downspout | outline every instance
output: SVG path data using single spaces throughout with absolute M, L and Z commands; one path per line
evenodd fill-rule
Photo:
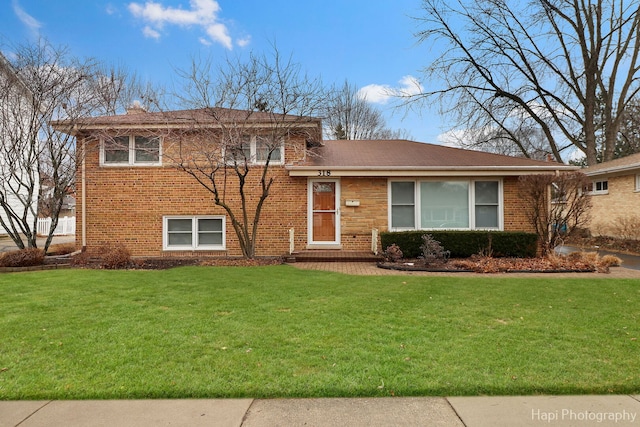
M 82 207 L 81 218 L 82 248 L 83 253 L 86 249 L 87 244 L 86 233 L 86 165 L 85 161 L 86 157 L 86 140 L 87 139 L 83 138 L 82 145 L 82 165 L 81 163 L 82 177 L 81 185 L 82 191 L 82 199 L 81 203 Z

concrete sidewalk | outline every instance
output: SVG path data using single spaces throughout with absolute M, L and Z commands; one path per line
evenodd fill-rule
M 629 426 L 640 425 L 640 395 L 616 395 L 612 396 L 545 396 L 479 397 L 337 398 L 313 399 L 219 399 L 185 400 L 39 401 L 0 401 L 0 427 L 39 427 L 50 426 L 82 427 L 113 426 L 125 427 L 186 426 L 257 427 L 270 426 L 459 426 L 475 427 L 494 426 Z

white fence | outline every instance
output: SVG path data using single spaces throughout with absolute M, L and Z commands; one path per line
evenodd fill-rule
M 71 217 L 66 216 L 62 218 L 59 218 L 58 223 L 54 232 L 54 235 L 75 235 L 75 216 Z M 52 218 L 38 218 L 37 225 L 37 235 L 48 235 L 51 224 Z

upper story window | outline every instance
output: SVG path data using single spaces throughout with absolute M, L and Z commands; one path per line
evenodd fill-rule
M 242 137 L 241 143 L 236 146 L 227 145 L 225 148 L 225 157 L 229 163 L 237 162 L 238 163 L 243 163 L 246 161 L 250 164 L 264 165 L 269 158 L 269 163 L 279 165 L 284 163 L 284 145 L 281 140 L 276 143 L 269 137 L 265 136 L 255 135 L 251 136 L 247 135 Z
M 127 136 L 119 136 L 103 140 L 101 148 L 101 164 L 106 165 L 161 165 L 161 145 L 160 138 L 154 137 L 147 137 L 132 135 Z
M 594 181 L 590 183 L 587 189 L 590 195 L 591 194 L 608 194 L 608 180 L 597 180 L 599 181 Z

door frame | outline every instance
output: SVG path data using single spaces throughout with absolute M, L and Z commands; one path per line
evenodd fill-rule
M 341 215 L 340 204 L 340 179 L 336 178 L 329 179 L 325 178 L 320 179 L 316 178 L 309 178 L 307 186 L 308 187 L 307 208 L 307 249 L 341 249 L 340 236 Z M 334 241 L 323 241 L 317 242 L 313 241 L 313 184 L 317 182 L 331 182 L 335 183 L 335 236 Z

